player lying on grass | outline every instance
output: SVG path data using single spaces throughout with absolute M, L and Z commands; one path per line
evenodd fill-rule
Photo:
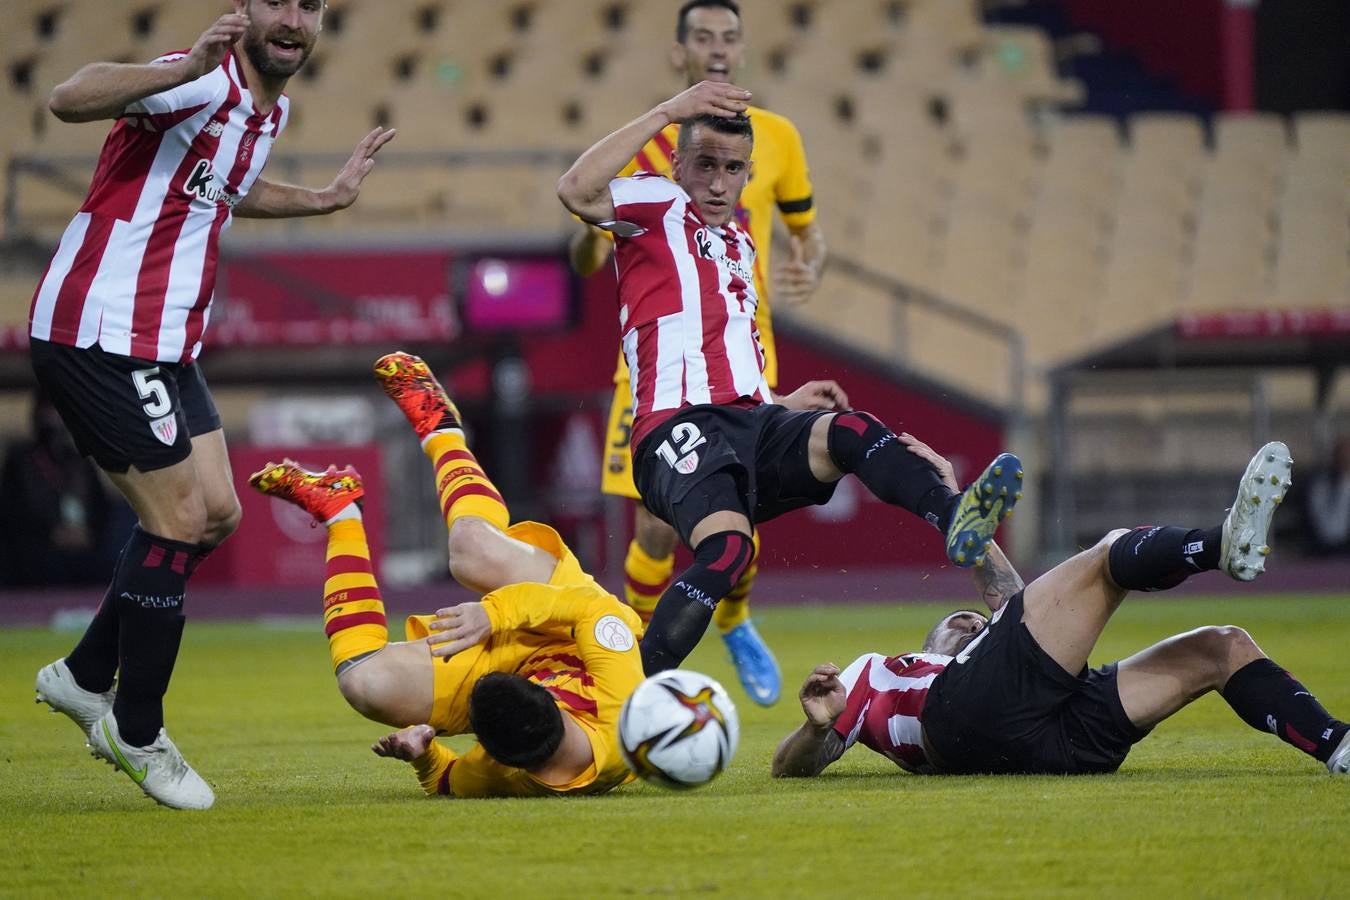
M 459 583 L 483 594 L 482 599 L 407 619 L 408 642 L 389 643 L 385 615 L 357 502 L 364 492 L 359 474 L 352 467 L 309 473 L 290 461 L 265 466 L 249 480 L 260 492 L 300 506 L 329 528 L 323 619 L 340 691 L 354 709 L 377 722 L 402 728 L 373 745 L 375 754 L 411 761 L 426 793 L 468 797 L 603 793 L 632 778 L 619 755 L 616 726 L 621 705 L 643 677 L 637 639 L 641 626 L 636 612 L 596 585 L 553 529 L 533 521 L 510 525 L 507 507 L 466 444 L 455 407 L 421 358 L 396 352 L 376 361 L 376 379 L 409 419 L 434 465 L 438 493 L 449 531 L 450 570 Z M 479 743 L 461 758 L 434 740 L 436 735 L 474 733 Z
M 842 671 L 828 662 L 815 668 L 799 692 L 806 721 L 782 741 L 771 764 L 774 776 L 815 776 L 859 742 L 915 773 L 1092 773 L 1116 771 L 1131 748 L 1155 726 L 1201 695 L 1217 690 L 1241 718 L 1256 729 L 1271 732 L 1342 775 L 1350 768 L 1350 725 L 1331 716 L 1294 677 L 1267 657 L 1245 631 L 1235 626 L 1207 626 L 1172 637 L 1116 663 L 1089 670 L 1086 662 L 1102 630 L 1129 590 L 1166 590 L 1201 571 L 1220 570 L 1243 582 L 1263 573 L 1271 517 L 1290 485 L 1292 463 L 1286 445 L 1274 441 L 1261 449 L 1246 468 L 1231 510 L 1222 523 L 1206 530 L 1154 525 L 1113 531 L 1094 547 L 1062 563 L 1026 587 L 1001 552 L 991 548 L 987 566 L 973 571 L 992 616 L 962 609 L 943 618 L 927 636 L 921 652 L 890 657 L 867 653 Z M 910 450 L 951 473 L 950 465 L 926 445 L 906 437 Z

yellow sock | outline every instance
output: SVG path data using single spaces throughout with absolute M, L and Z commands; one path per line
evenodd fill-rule
M 721 634 L 726 634 L 749 618 L 749 596 L 758 568 L 757 564 L 760 545 L 759 534 L 757 530 L 753 536 L 755 557 L 731 591 L 719 604 L 714 613 L 714 621 Z
M 667 587 L 673 574 L 674 554 L 658 559 L 649 556 L 634 538 L 630 543 L 624 564 L 625 580 L 625 599 L 638 614 L 644 623 L 648 623 L 660 597 Z
M 509 511 L 492 481 L 487 477 L 473 453 L 468 448 L 462 432 L 435 432 L 424 442 L 424 451 L 434 464 L 437 490 L 447 528 L 462 516 L 479 516 L 504 530 L 510 525 Z
M 335 674 L 339 675 L 351 665 L 386 646 L 388 639 L 386 615 L 371 563 L 369 548 L 361 518 L 350 518 L 334 522 L 329 528 L 323 614 Z

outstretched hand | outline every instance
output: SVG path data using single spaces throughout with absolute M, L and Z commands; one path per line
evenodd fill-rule
M 777 402 L 781 405 L 790 409 L 804 411 L 810 410 L 839 411 L 848 409 L 848 396 L 834 380 L 815 380 L 804 384 L 790 394 L 778 397 Z
M 944 484 L 954 492 L 961 493 L 961 488 L 956 480 L 952 464 L 925 443 L 910 434 L 902 432 L 898 437 L 901 443 L 913 454 L 932 463 L 937 470 Z
M 832 663 L 824 663 L 816 667 L 806 680 L 799 692 L 799 700 L 808 721 L 817 728 L 825 728 L 833 724 L 844 711 L 847 699 L 847 693 L 842 682 L 838 677 L 840 669 Z
M 250 20 L 246 14 L 230 13 L 220 17 L 207 30 L 202 33 L 189 51 L 184 61 L 185 67 L 191 78 L 195 80 L 219 67 L 232 46 L 244 35 Z
M 449 657 L 463 650 L 483 642 L 491 634 L 491 624 L 485 608 L 480 600 L 438 610 L 435 618 L 429 625 L 430 634 L 424 639 L 432 647 L 431 654 L 436 657 Z
M 746 111 L 752 93 L 742 88 L 726 82 L 703 81 L 662 103 L 660 107 L 673 122 L 680 122 L 700 115 L 709 114 L 730 118 Z
M 398 759 L 410 762 L 423 756 L 427 751 L 436 734 L 435 729 L 426 723 L 405 728 L 381 738 L 372 745 L 371 749 L 378 756 Z
M 327 207 L 333 211 L 344 209 L 352 205 L 358 197 L 363 180 L 374 168 L 376 153 L 395 136 L 397 130 L 376 127 L 359 142 L 351 156 L 331 183 L 323 191 Z

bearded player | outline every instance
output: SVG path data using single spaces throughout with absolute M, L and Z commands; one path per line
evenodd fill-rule
M 214 791 L 182 757 L 164 728 L 163 705 L 183 632 L 185 587 L 197 565 L 235 530 L 240 519 L 220 419 L 197 360 L 211 312 L 221 235 L 235 216 L 294 217 L 330 213 L 353 204 L 379 150 L 394 134 L 377 128 L 365 137 L 331 183 L 319 191 L 260 179 L 272 146 L 289 119 L 289 101 L 282 90 L 312 52 L 323 23 L 324 0 L 234 0 L 234 12 L 218 18 L 187 51 L 171 52 L 146 65 L 92 63 L 52 90 L 49 107 L 65 123 L 113 119 L 88 195 L 66 230 L 33 299 L 29 318 L 32 367 L 83 454 L 93 458 L 139 518 L 116 566 L 111 585 L 86 632 L 71 653 L 39 670 L 36 697 L 74 720 L 96 755 L 123 771 L 147 794 L 166 807 L 204 809 L 214 804 Z
M 1026 586 L 999 549 L 992 547 L 985 566 L 973 571 L 990 615 L 963 609 L 944 617 L 928 634 L 920 652 L 893 656 L 866 653 L 842 671 L 828 662 L 816 667 L 799 692 L 806 721 L 782 741 L 771 764 L 776 777 L 809 777 L 819 774 L 856 743 L 878 752 L 908 771 L 923 774 L 1007 773 L 1068 774 L 1112 772 L 1154 727 L 1206 693 L 1217 691 L 1243 721 L 1260 731 L 1269 732 L 1341 775 L 1350 771 L 1350 724 L 1331 716 L 1297 679 L 1265 655 L 1246 631 L 1235 626 L 1207 626 L 1176 635 L 1115 663 L 1088 669 L 1088 657 L 1109 620 L 1130 590 L 1164 591 L 1199 573 L 1216 570 L 1245 583 L 1265 572 L 1270 522 L 1291 483 L 1292 461 L 1284 444 L 1272 441 L 1251 458 L 1225 520 L 1210 528 L 1151 526 L 1117 530 Z M 935 462 L 953 485 L 950 465 L 923 443 L 907 438 L 911 451 Z

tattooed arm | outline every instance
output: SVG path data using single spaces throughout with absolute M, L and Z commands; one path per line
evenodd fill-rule
M 996 543 L 991 541 L 984 565 L 971 568 L 974 578 L 984 600 L 992 612 L 1000 608 L 1006 600 L 1025 587 L 1023 581 Z M 951 463 L 923 442 L 908 433 L 900 433 L 899 440 L 909 451 L 933 464 L 945 484 L 954 492 L 960 491 Z
M 992 612 L 997 610 L 1011 597 L 1026 586 L 997 543 L 991 541 L 984 565 L 971 569 L 977 586 L 981 592 L 982 598 Z

